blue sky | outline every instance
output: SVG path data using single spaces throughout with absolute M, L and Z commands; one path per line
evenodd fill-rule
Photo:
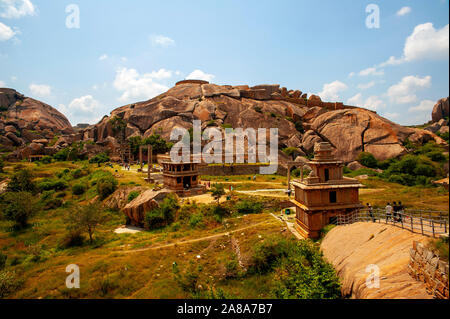
M 82 122 L 94 123 L 115 108 L 130 103 L 149 99 L 173 86 L 176 81 L 186 78 L 202 78 L 218 84 L 246 84 L 253 85 L 271 83 L 320 95 L 324 101 L 337 101 L 369 108 L 400 124 L 421 124 L 429 120 L 432 108 L 437 100 L 449 95 L 449 75 L 448 0 L 398 1 L 357 1 L 353 0 L 291 1 L 241 1 L 229 0 L 155 1 L 73 0 L 69 1 L 31 0 L 0 0 L 0 86 L 11 87 L 26 95 L 43 101 L 57 108 L 67 116 L 73 125 Z M 376 4 L 379 9 L 379 28 L 367 28 L 365 19 L 374 12 L 365 13 L 368 4 Z

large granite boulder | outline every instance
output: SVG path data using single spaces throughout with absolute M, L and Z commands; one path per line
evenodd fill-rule
M 164 189 L 159 191 L 148 190 L 142 193 L 123 208 L 123 213 L 127 216 L 130 223 L 135 226 L 143 226 L 144 221 L 145 213 L 148 212 L 157 207 L 159 207 L 159 203 L 171 193 L 169 190 Z
M 447 98 L 440 99 L 435 105 L 432 112 L 432 120 L 433 122 L 437 122 L 446 117 L 449 117 L 449 97 L 445 97 Z

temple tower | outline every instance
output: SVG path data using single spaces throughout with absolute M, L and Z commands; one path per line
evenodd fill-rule
M 332 155 L 332 148 L 330 144 L 325 142 L 315 144 L 314 151 L 314 158 L 307 163 L 312 169 L 308 177 L 300 180 L 295 180 L 290 183 L 294 187 L 295 193 L 294 199 L 291 200 L 296 207 L 296 220 L 295 227 L 305 238 L 316 238 L 320 236 L 320 230 L 328 224 L 334 223 L 337 215 L 345 215 L 363 207 L 359 200 L 359 188 L 364 187 L 355 179 L 343 176 L 343 163 L 335 159 Z

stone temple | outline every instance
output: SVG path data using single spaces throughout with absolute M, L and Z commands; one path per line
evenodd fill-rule
M 321 229 L 328 224 L 335 222 L 337 215 L 342 215 L 349 214 L 363 207 L 359 200 L 359 188 L 364 187 L 355 179 L 343 176 L 343 162 L 335 160 L 332 154 L 332 146 L 327 142 L 323 142 L 315 144 L 314 151 L 314 158 L 307 163 L 312 169 L 308 177 L 297 180 L 293 180 L 290 184 L 294 187 L 295 193 L 294 199 L 291 200 L 296 207 L 296 212 L 295 227 L 305 238 L 316 238 L 320 236 Z

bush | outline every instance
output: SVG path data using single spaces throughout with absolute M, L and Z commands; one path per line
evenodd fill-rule
M 62 180 L 45 180 L 41 182 L 38 185 L 39 190 L 43 191 L 47 191 L 52 190 L 58 191 L 66 189 L 69 186 L 68 183 Z
M 297 122 L 296 120 L 295 125 L 296 130 L 302 134 L 306 131 L 304 129 L 302 123 L 303 122 L 298 121 Z
M 65 249 L 75 247 L 79 247 L 83 245 L 84 243 L 84 239 L 85 239 L 82 235 L 80 231 L 69 231 L 63 238 L 59 244 L 59 248 Z
M 149 230 L 160 228 L 164 227 L 166 225 L 166 221 L 164 217 L 164 215 L 161 209 L 160 208 L 156 208 L 146 213 L 144 219 L 144 227 Z
M 253 247 L 252 259 L 252 263 L 251 270 L 261 273 L 265 273 L 272 270 L 280 260 L 282 258 L 288 255 L 288 252 L 290 243 L 286 239 L 282 239 L 274 237 L 269 237 L 262 242 L 258 243 Z
M 274 280 L 275 286 L 272 291 L 276 298 L 293 299 L 336 299 L 341 297 L 339 277 L 337 275 L 331 264 L 325 261 L 322 254 L 317 246 L 309 240 L 296 241 L 292 246 L 288 257 L 283 259 L 280 266 L 276 271 Z
M 36 185 L 34 181 L 33 180 L 33 175 L 31 171 L 26 169 L 21 169 L 16 172 L 15 172 L 11 178 L 10 182 L 8 184 L 8 191 L 15 192 L 29 192 L 34 193 L 36 190 Z
M 46 201 L 44 206 L 44 210 L 49 210 L 58 208 L 62 206 L 63 205 L 63 201 L 59 198 L 53 198 L 55 199 L 50 199 Z
M 299 149 L 295 147 L 287 147 L 282 150 L 286 155 L 291 157 L 294 160 L 300 153 Z
M 87 174 L 84 170 L 80 169 L 73 170 L 71 174 L 73 179 L 78 179 L 82 177 L 87 175 Z
M 0 252 L 0 271 L 3 270 L 6 265 L 7 256 Z
M 3 214 L 3 218 L 7 220 L 15 222 L 14 228 L 19 229 L 25 228 L 28 224 L 28 221 L 30 217 L 34 215 L 39 211 L 39 207 L 35 198 L 32 193 L 24 192 L 9 192 L 2 194 L 0 201 L 0 207 Z
M 109 156 L 106 153 L 102 152 L 104 153 L 100 153 L 92 157 L 89 161 L 89 163 L 102 163 L 109 162 L 110 160 Z
M 239 202 L 235 206 L 239 214 L 258 214 L 262 212 L 263 208 L 263 207 L 262 203 L 254 201 L 247 200 L 243 200 Z
M 86 186 L 83 184 L 75 184 L 72 188 L 72 193 L 75 195 L 81 195 L 85 193 L 86 191 Z
M 97 187 L 97 191 L 100 196 L 102 200 L 104 199 L 114 192 L 117 188 L 118 183 L 116 179 L 112 176 L 104 176 L 106 177 L 101 177 L 96 183 Z
M 127 197 L 128 202 L 130 202 L 139 196 L 141 194 L 137 191 L 133 191 L 129 193 L 128 198 Z
M 367 152 L 362 152 L 358 155 L 357 160 L 360 164 L 370 168 L 377 168 L 378 164 L 376 159 L 371 153 Z
M 22 281 L 17 279 L 14 272 L 6 271 L 0 271 L 0 298 L 4 298 L 16 291 L 21 287 L 22 283 Z
M 103 207 L 98 203 L 94 203 L 92 204 L 75 206 L 72 210 L 68 212 L 65 218 L 65 222 L 69 231 L 73 233 L 79 233 L 86 232 L 89 236 L 91 245 L 93 241 L 93 235 L 97 226 L 104 222 L 106 218 L 105 212 Z
M 199 213 L 192 214 L 189 219 L 189 226 L 193 228 L 198 227 L 202 228 L 204 225 L 204 216 L 201 212 L 197 212 Z
M 438 162 L 445 162 L 447 159 L 445 155 L 440 151 L 436 150 L 438 151 L 432 151 L 425 154 L 428 157 L 433 161 Z
M 41 158 L 40 162 L 44 163 L 45 164 L 50 164 L 52 161 L 52 157 L 50 156 L 43 156 L 45 157 Z

